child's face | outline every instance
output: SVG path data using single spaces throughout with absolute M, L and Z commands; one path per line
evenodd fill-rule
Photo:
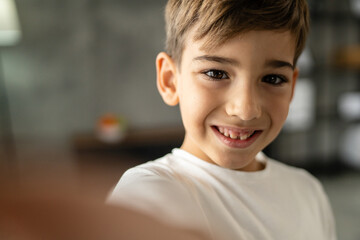
M 204 160 L 226 168 L 248 171 L 260 170 L 263 166 L 254 160 L 257 153 L 265 148 L 277 136 L 283 125 L 287 116 L 294 89 L 297 73 L 293 65 L 295 42 L 290 32 L 252 31 L 236 37 L 222 45 L 208 52 L 202 49 L 203 41 L 192 41 L 190 36 L 185 47 L 182 58 L 181 69 L 174 68 L 172 80 L 174 88 L 175 101 L 179 101 L 182 118 L 186 132 L 184 141 L 181 148 Z

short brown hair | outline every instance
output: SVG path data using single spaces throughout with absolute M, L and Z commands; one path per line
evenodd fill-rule
M 194 40 L 199 40 L 206 37 L 204 47 L 208 49 L 222 44 L 239 34 L 253 30 L 276 30 L 283 31 L 290 30 L 296 40 L 296 44 L 294 60 L 295 65 L 305 45 L 306 39 L 309 29 L 309 12 L 306 0 L 169 0 L 167 4 L 165 13 L 166 29 L 166 51 L 176 62 L 180 63 L 185 41 L 188 34 L 191 28 L 197 25 L 196 31 L 194 35 Z

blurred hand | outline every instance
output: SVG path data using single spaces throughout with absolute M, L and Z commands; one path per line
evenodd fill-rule
M 63 184 L 58 179 L 55 181 L 48 177 L 38 178 L 33 182 L 26 178 L 26 184 L 22 183 L 21 178 L 5 177 L 0 174 L 0 219 L 0 235 L 2 239 L 26 240 L 41 239 L 85 239 L 89 240 L 94 239 L 124 239 L 128 240 L 137 239 L 159 240 L 163 239 L 180 240 L 195 240 L 206 239 L 204 236 L 197 232 L 191 230 L 179 229 L 172 226 L 168 226 L 148 216 L 122 207 L 110 206 L 106 205 L 96 197 L 95 193 L 89 193 L 85 194 L 74 191 L 72 187 L 67 184 Z

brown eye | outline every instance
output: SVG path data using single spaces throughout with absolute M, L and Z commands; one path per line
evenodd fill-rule
M 215 80 L 227 79 L 229 78 L 227 74 L 225 74 L 227 73 L 221 70 L 210 70 L 203 73 L 212 79 Z
M 288 81 L 287 80 L 285 77 L 277 75 L 267 75 L 261 79 L 263 80 L 261 81 L 274 85 L 280 85 Z

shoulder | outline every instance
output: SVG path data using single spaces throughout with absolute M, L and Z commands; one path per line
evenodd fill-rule
M 284 177 L 284 184 L 291 185 L 291 194 L 294 198 L 294 202 L 298 202 L 298 206 L 303 207 L 302 214 L 304 215 L 306 211 L 311 211 L 311 220 L 317 219 L 319 220 L 322 231 L 326 237 L 325 239 L 336 239 L 335 222 L 331 206 L 327 195 L 320 181 L 307 171 L 303 169 L 294 167 L 275 161 L 273 165 L 274 165 L 278 173 L 283 173 Z
M 132 168 L 126 171 L 120 179 L 108 199 L 110 203 L 132 205 L 140 206 L 158 208 L 166 208 L 163 206 L 181 207 L 182 202 L 185 205 L 193 202 L 193 197 L 185 179 L 185 175 L 182 170 L 179 169 L 181 164 L 178 164 L 173 154 L 168 154 L 163 157 L 156 160 L 145 163 Z
M 319 184 L 319 181 L 310 173 L 306 170 L 302 168 L 297 167 L 286 164 L 273 159 L 269 159 L 269 163 L 271 164 L 272 172 L 274 174 L 279 175 L 279 177 L 287 178 L 291 179 L 296 180 L 306 181 L 306 183 Z
M 115 188 L 113 192 L 126 191 L 130 191 L 134 192 L 140 189 L 148 189 L 150 186 L 152 191 L 169 187 L 175 187 L 175 185 L 178 185 L 176 180 L 176 169 L 173 165 L 175 164 L 172 154 L 168 154 L 156 160 L 150 161 L 140 165 L 134 167 L 129 169 L 123 174 Z
M 274 160 L 269 160 L 273 162 L 272 163 L 274 169 L 273 174 L 278 176 L 279 182 L 289 190 L 289 194 L 297 201 L 301 204 L 308 204 L 308 206 L 312 206 L 312 209 L 318 209 L 318 215 L 331 215 L 331 209 L 329 201 L 326 193 L 321 182 L 314 176 L 306 170 L 304 169 L 291 166 L 278 162 Z
M 303 169 L 287 165 L 283 163 L 278 162 L 274 160 L 270 160 L 274 169 L 273 174 L 278 176 L 279 180 L 278 182 L 281 187 L 287 190 L 287 195 L 291 196 L 293 204 L 299 207 L 304 209 L 304 205 L 310 211 L 314 219 L 320 219 L 325 232 L 330 236 L 334 236 L 334 219 L 330 203 L 327 195 L 325 191 L 321 182 L 315 177 L 307 171 Z M 303 215 L 305 211 L 307 210 L 303 210 Z
M 168 154 L 162 158 L 137 166 L 126 171 L 106 201 L 110 204 L 121 205 L 136 209 L 157 217 L 170 220 L 181 225 L 196 224 L 201 222 L 199 218 L 201 215 L 195 203 L 194 197 L 188 187 L 180 177 L 179 169 L 177 169 L 172 155 Z M 194 222 L 188 220 L 188 216 L 194 215 Z
M 325 194 L 321 182 L 314 176 L 306 170 L 304 169 L 288 165 L 284 163 L 271 159 L 269 159 L 269 163 L 271 164 L 272 172 L 273 177 L 278 179 L 285 184 L 293 187 L 297 189 L 297 191 L 303 194 L 307 193 L 311 196 L 319 198 L 323 198 Z
M 119 182 L 119 184 L 126 184 L 129 182 L 139 181 L 143 179 L 156 179 L 166 181 L 170 181 L 174 180 L 181 170 L 177 161 L 176 157 L 170 153 L 158 159 L 144 163 L 129 169 L 124 173 Z

